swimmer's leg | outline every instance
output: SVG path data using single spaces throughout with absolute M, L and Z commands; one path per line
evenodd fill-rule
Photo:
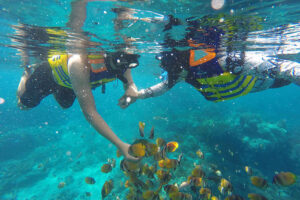
M 18 101 L 18 106 L 22 109 L 27 109 L 32 108 L 38 105 L 43 98 L 44 98 L 53 92 L 55 88 L 56 84 L 53 78 L 52 71 L 48 63 L 46 62 L 37 66 L 37 68 L 32 72 L 28 72 L 26 69 L 24 74 L 21 79 L 18 89 L 17 93 Z
M 293 83 L 298 84 L 296 85 L 300 86 L 300 63 L 287 60 L 282 60 L 280 61 L 279 62 L 279 76 L 286 80 L 290 80 Z

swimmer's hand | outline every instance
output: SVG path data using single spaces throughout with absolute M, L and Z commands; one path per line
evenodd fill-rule
M 141 158 L 139 158 L 132 156 L 128 153 L 129 151 L 129 149 L 130 145 L 126 143 L 123 143 L 119 148 L 123 155 L 125 159 L 132 162 L 136 162 L 140 161 Z
M 125 109 L 126 108 L 131 104 L 135 102 L 138 98 L 138 91 L 135 85 L 133 84 L 132 84 L 126 88 L 124 89 L 126 89 L 125 93 L 119 100 L 118 104 L 121 108 Z

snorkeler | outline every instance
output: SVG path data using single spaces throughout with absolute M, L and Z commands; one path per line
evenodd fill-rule
M 48 59 L 38 65 L 31 67 L 26 67 L 18 88 L 17 94 L 18 100 L 18 104 L 21 109 L 27 109 L 35 107 L 40 103 L 42 99 L 51 94 L 53 94 L 56 100 L 62 108 L 69 108 L 77 97 L 79 103 L 86 120 L 103 136 L 115 145 L 123 154 L 125 158 L 134 161 L 139 160 L 127 153 L 130 145 L 120 140 L 116 134 L 111 129 L 97 111 L 95 100 L 92 93 L 92 89 L 111 81 L 117 78 L 123 82 L 126 96 L 137 96 L 137 90 L 131 76 L 130 69 L 134 67 L 138 66 L 138 55 L 128 53 L 120 51 L 116 52 L 103 52 L 96 54 L 88 54 L 85 47 L 84 40 L 77 40 L 76 53 L 58 53 L 50 54 Z M 70 17 L 69 25 L 73 31 L 80 34 L 82 25 L 83 25 L 86 13 L 86 1 L 76 1 L 72 3 L 72 11 Z
M 226 26 L 219 28 L 215 26 L 208 26 L 206 18 L 201 19 L 188 18 L 185 22 L 188 26 L 184 39 L 178 41 L 170 38 L 169 34 L 166 35 L 164 46 L 171 49 L 170 51 L 165 51 L 161 53 L 156 57 L 164 71 L 162 75 L 162 82 L 148 88 L 140 90 L 138 97 L 132 99 L 124 97 L 119 103 L 122 108 L 125 108 L 138 99 L 143 99 L 162 95 L 180 81 L 184 81 L 190 84 L 194 87 L 208 100 L 216 102 L 233 99 L 247 94 L 251 92 L 261 91 L 270 88 L 276 88 L 285 86 L 294 83 L 300 86 L 300 63 L 277 58 L 277 54 L 278 50 L 258 51 L 246 51 L 241 40 L 233 41 L 237 38 L 242 40 L 246 40 L 250 38 L 245 32 L 233 36 L 226 33 Z M 178 19 L 168 17 L 170 21 L 166 23 L 164 31 L 169 30 L 175 25 L 184 24 Z M 242 24 L 246 25 L 251 24 L 249 20 L 257 20 L 250 17 Z M 242 44 L 240 49 L 233 47 L 234 42 Z M 213 21 L 219 22 L 227 19 L 220 17 Z M 247 28 L 251 31 L 257 31 L 257 26 Z

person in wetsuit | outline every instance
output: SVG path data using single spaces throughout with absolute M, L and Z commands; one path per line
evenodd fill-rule
M 138 99 L 143 99 L 162 95 L 180 81 L 184 81 L 190 84 L 196 89 L 208 100 L 216 102 L 233 99 L 247 94 L 251 92 L 255 92 L 271 88 L 276 88 L 288 85 L 292 83 L 300 85 L 300 63 L 287 60 L 280 59 L 276 57 L 276 52 L 264 51 L 247 51 L 242 49 L 236 50 L 229 45 L 224 48 L 224 40 L 234 42 L 234 37 L 230 37 L 226 36 L 226 32 L 218 27 L 200 26 L 199 21 L 190 18 L 185 21 L 188 25 L 187 32 L 184 39 L 177 41 L 172 39 L 167 35 L 165 39 L 164 45 L 172 49 L 169 51 L 165 51 L 159 54 L 156 58 L 160 61 L 160 65 L 165 71 L 165 77 L 162 82 L 148 88 L 140 90 L 137 99 L 133 99 L 121 107 L 125 108 Z M 169 22 L 165 27 L 165 30 L 170 30 L 172 26 L 181 24 L 179 19 L 172 17 Z M 246 33 L 243 33 L 237 36 L 247 39 Z M 176 47 L 188 47 L 188 50 L 181 50 Z
M 139 55 L 127 53 L 122 51 L 114 52 L 104 52 L 96 54 L 90 54 L 85 51 L 84 45 L 79 41 L 80 48 L 74 53 L 65 53 L 51 54 L 48 59 L 33 67 L 27 67 L 21 79 L 17 92 L 18 104 L 21 109 L 29 109 L 38 106 L 42 99 L 51 94 L 53 94 L 56 100 L 62 108 L 69 108 L 77 98 L 83 113 L 86 119 L 96 130 L 99 133 L 115 145 L 123 154 L 125 158 L 134 161 L 139 160 L 129 155 L 128 150 L 130 145 L 124 142 L 115 134 L 96 110 L 96 103 L 91 90 L 112 80 L 119 79 L 123 82 L 126 96 L 137 96 L 137 90 L 131 76 L 130 69 L 138 65 L 138 59 Z M 85 20 L 86 10 L 86 5 L 87 1 L 76 1 L 72 2 L 72 10 L 69 25 L 74 32 L 81 33 L 81 28 Z

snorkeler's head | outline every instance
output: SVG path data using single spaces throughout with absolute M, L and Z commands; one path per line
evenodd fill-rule
M 105 63 L 108 71 L 113 74 L 118 75 L 116 76 L 124 82 L 126 82 L 126 80 L 122 80 L 123 74 L 126 70 L 130 68 L 134 68 L 138 66 L 139 65 L 138 58 L 141 56 L 137 54 L 131 54 L 123 52 L 111 52 L 106 54 Z

